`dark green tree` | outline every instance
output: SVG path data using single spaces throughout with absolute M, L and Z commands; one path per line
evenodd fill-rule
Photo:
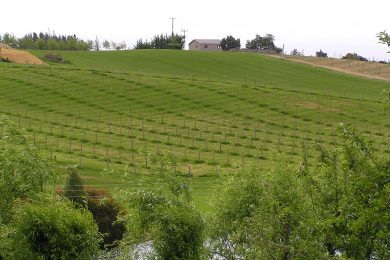
M 256 35 L 256 37 L 254 39 L 250 40 L 248 40 L 246 44 L 246 48 L 250 49 L 261 50 L 276 50 L 277 48 L 275 45 L 274 40 L 275 42 L 275 37 L 271 34 L 265 34 L 267 35 L 263 37 L 260 35 Z
M 220 47 L 221 45 L 222 50 L 227 51 L 228 51 L 232 49 L 239 49 L 241 46 L 240 39 L 237 39 L 230 35 L 222 39 L 221 42 Z
M 84 182 L 80 176 L 79 177 L 77 166 L 69 166 L 67 167 L 68 175 L 65 186 L 64 185 L 63 195 L 71 201 L 72 201 L 74 205 L 78 208 L 86 208 L 87 206 L 87 202 L 86 195 L 87 195 L 84 188 Z
M 134 49 L 151 49 L 153 48 L 151 44 L 151 43 L 146 40 L 144 41 L 141 39 L 140 39 L 136 42 L 136 46 L 135 44 Z

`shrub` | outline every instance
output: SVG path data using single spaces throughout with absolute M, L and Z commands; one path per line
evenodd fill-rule
M 103 234 L 103 240 L 101 244 L 101 248 L 105 247 L 109 248 L 115 246 L 116 242 L 120 241 L 123 237 L 125 231 L 125 227 L 124 223 L 120 221 L 119 217 L 124 210 L 121 206 L 106 190 L 88 188 L 86 189 L 87 199 L 87 203 L 88 209 L 92 214 L 94 219 L 98 226 L 100 234 Z
M 363 61 L 367 61 L 369 60 L 355 53 L 347 53 L 346 55 L 341 58 L 343 59 L 347 59 L 356 60 Z
M 328 56 L 326 52 L 325 54 L 321 49 L 319 52 L 316 52 L 316 57 L 327 57 Z
M 4 148 L 0 150 L 0 221 L 6 223 L 10 220 L 11 216 L 10 210 L 13 206 L 14 200 L 27 198 L 39 192 L 43 191 L 45 186 L 50 179 L 55 178 L 56 175 L 53 162 L 42 155 L 37 148 L 32 145 L 22 129 L 15 126 L 15 124 L 5 117 L 0 117 L 0 125 L 3 129 L 3 135 L 0 141 L 0 145 Z
M 12 238 L 13 255 L 12 259 L 84 259 L 91 258 L 97 251 L 100 238 L 97 227 L 93 220 L 92 215 L 88 212 L 74 209 L 70 203 L 65 201 L 38 198 L 38 202 L 25 201 L 20 203 L 17 208 L 11 225 L 14 230 Z
M 68 173 L 68 177 L 63 191 L 63 195 L 71 201 L 72 201 L 75 206 L 79 208 L 85 208 L 87 205 L 86 197 L 86 193 L 84 189 L 84 182 L 81 178 L 78 173 L 77 166 L 68 166 L 67 169 Z
M 48 53 L 44 55 L 44 60 L 51 61 L 49 62 L 62 63 L 70 63 L 70 62 L 65 60 L 61 54 Z
M 189 178 L 175 171 L 177 159 L 174 155 L 170 153 L 161 155 L 149 152 L 148 154 L 151 164 L 159 165 L 159 170 L 156 168 L 158 180 L 156 178 L 146 177 L 142 186 L 131 192 L 124 194 L 124 199 L 128 202 L 129 210 L 128 232 L 126 237 L 131 244 L 136 244 L 142 241 L 148 241 L 152 240 L 157 259 L 197 259 L 201 258 L 203 248 L 204 234 L 204 221 L 201 215 L 194 207 L 191 202 L 191 192 L 189 184 Z

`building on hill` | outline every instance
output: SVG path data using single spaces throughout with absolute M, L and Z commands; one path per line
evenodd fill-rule
M 206 51 L 222 51 L 222 49 L 220 45 L 221 41 L 222 40 L 214 39 L 193 39 L 189 44 L 189 50 Z

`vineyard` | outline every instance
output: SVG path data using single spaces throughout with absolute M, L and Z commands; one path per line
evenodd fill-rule
M 6 115 L 27 132 L 32 142 L 49 156 L 61 164 L 77 164 L 81 166 L 81 173 L 86 179 L 86 184 L 112 188 L 125 184 L 121 178 L 108 178 L 99 173 L 104 169 L 119 169 L 127 167 L 135 183 L 138 175 L 150 172 L 151 164 L 147 153 L 172 153 L 177 157 L 177 169 L 194 176 L 195 201 L 204 208 L 208 208 L 202 198 L 207 197 L 209 187 L 215 183 L 220 172 L 232 169 L 238 164 L 252 163 L 265 168 L 275 163 L 278 154 L 283 153 L 290 160 L 298 165 L 302 158 L 305 147 L 309 161 L 319 155 L 314 146 L 319 143 L 329 146 L 336 145 L 340 139 L 338 132 L 339 122 L 350 124 L 359 130 L 384 157 L 390 157 L 390 120 L 381 98 L 381 90 L 390 87 L 388 82 L 361 78 L 295 63 L 256 55 L 236 54 L 231 58 L 235 61 L 241 57 L 245 66 L 248 59 L 259 60 L 260 67 L 248 67 L 248 74 L 241 77 L 230 73 L 223 74 L 225 78 L 217 77 L 213 62 L 207 64 L 207 56 L 193 56 L 197 63 L 191 63 L 191 55 L 175 65 L 182 68 L 194 66 L 192 72 L 181 69 L 168 73 L 163 60 L 159 68 L 153 61 L 158 53 L 148 52 L 143 53 L 142 65 L 133 70 L 138 65 L 131 61 L 120 70 L 115 63 L 109 64 L 108 56 L 111 52 L 101 53 L 101 62 L 97 53 L 81 53 L 79 59 L 74 52 L 69 54 L 70 65 L 24 66 L 9 64 L 0 64 L 0 113 Z M 176 60 L 181 54 L 172 51 L 164 54 Z M 130 59 L 140 53 L 123 52 Z M 227 55 L 226 60 L 226 71 L 232 70 Z M 88 56 L 93 56 L 90 64 L 84 63 Z

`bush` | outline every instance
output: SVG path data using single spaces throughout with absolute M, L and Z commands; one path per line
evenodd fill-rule
M 77 166 L 68 166 L 67 169 L 68 173 L 68 177 L 63 191 L 63 195 L 71 201 L 72 201 L 75 206 L 79 208 L 85 208 L 87 205 L 86 197 L 86 193 L 84 189 L 84 182 L 78 173 Z
M 316 57 L 328 57 L 327 53 L 325 53 L 321 50 L 318 52 L 316 52 Z
M 203 234 L 204 223 L 199 213 L 194 208 L 190 207 L 171 205 L 164 208 L 160 208 L 159 216 L 155 240 L 154 243 L 156 251 L 161 259 L 199 259 L 201 253 L 200 249 L 203 245 Z
M 150 152 L 148 155 L 153 169 L 153 165 L 158 165 L 157 176 L 151 177 L 145 177 L 143 185 L 139 188 L 129 193 L 125 193 L 124 198 L 128 202 L 129 210 L 128 232 L 126 237 L 129 243 L 134 245 L 143 242 L 152 240 L 157 259 L 200 259 L 203 251 L 204 231 L 205 228 L 204 221 L 201 215 L 194 207 L 191 202 L 191 192 L 188 177 L 181 174 L 176 171 L 176 167 L 177 159 L 174 154 L 170 153 L 160 155 Z
M 107 247 L 110 248 L 115 246 L 116 242 L 120 241 L 123 237 L 125 230 L 125 226 L 123 222 L 121 222 L 119 218 L 121 213 L 123 213 L 123 209 L 119 203 L 115 201 L 108 191 L 89 188 L 86 189 L 87 199 L 87 203 L 88 209 L 92 214 L 94 219 L 98 226 L 99 231 L 103 236 L 103 240 L 101 244 L 101 248 Z
M 14 231 L 11 237 L 13 250 L 13 259 L 83 259 L 91 258 L 97 251 L 100 238 L 97 227 L 93 220 L 92 215 L 86 211 L 81 211 L 73 208 L 69 202 L 57 200 L 45 199 L 39 199 L 39 202 L 22 202 L 16 207 L 16 211 L 11 225 Z
M 347 53 L 346 55 L 341 58 L 343 59 L 347 59 L 356 60 L 363 61 L 367 61 L 369 60 L 355 53 Z
M 62 55 L 58 54 L 51 53 L 47 53 L 46 55 L 45 53 L 44 60 L 45 60 L 56 63 L 70 63 L 70 62 L 65 60 Z
M 0 141 L 0 145 L 4 148 L 0 150 L 0 222 L 8 223 L 12 216 L 10 210 L 13 206 L 15 199 L 24 199 L 42 191 L 50 179 L 54 179 L 56 175 L 53 162 L 41 154 L 37 148 L 32 145 L 22 129 L 18 128 L 12 121 L 5 117 L 0 117 L 0 125 L 3 129 L 3 135 Z
M 0 61 L 3 62 L 9 62 L 7 63 L 12 62 L 7 58 L 0 57 Z

